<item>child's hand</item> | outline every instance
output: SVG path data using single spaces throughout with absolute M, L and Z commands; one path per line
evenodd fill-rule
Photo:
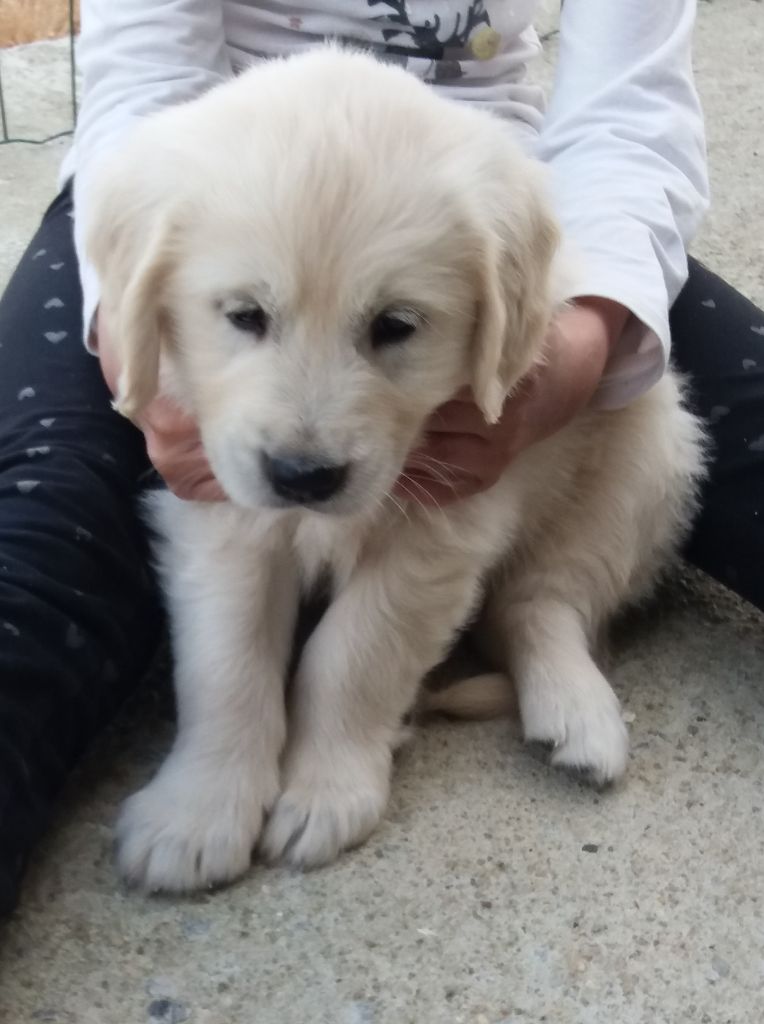
M 138 425 L 145 435 L 149 459 L 175 495 L 183 499 L 199 501 L 224 501 L 226 496 L 213 474 L 206 457 L 197 424 L 166 396 L 158 396 L 144 409 L 139 418 Z M 103 374 L 112 394 L 116 394 L 119 368 L 104 318 L 99 309 L 97 323 L 96 347 Z

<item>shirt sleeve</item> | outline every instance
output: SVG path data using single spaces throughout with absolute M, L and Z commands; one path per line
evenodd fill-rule
M 192 99 L 232 74 L 226 50 L 221 0 L 82 0 L 78 63 L 83 76 L 83 97 L 73 144 L 61 168 L 60 183 L 74 176 L 74 232 L 82 282 L 85 343 L 99 298 L 99 286 L 95 272 L 84 256 L 84 232 L 92 172 L 100 157 L 118 146 L 135 121 L 157 110 Z
M 696 0 L 564 0 L 560 28 L 560 52 L 552 96 L 537 144 L 536 154 L 550 167 L 552 195 L 565 232 L 582 261 L 577 294 L 609 298 L 627 307 L 633 314 L 609 362 L 594 401 L 601 408 L 623 406 L 654 384 L 666 369 L 670 346 L 668 311 L 687 278 L 687 249 L 709 204 L 703 117 L 693 80 L 691 49 Z

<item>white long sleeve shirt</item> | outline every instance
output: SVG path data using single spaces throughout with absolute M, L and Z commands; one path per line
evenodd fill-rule
M 561 20 L 559 57 L 553 91 L 547 110 L 541 89 L 527 80 L 525 68 L 540 48 L 532 23 L 538 0 L 83 0 L 79 61 L 84 77 L 84 97 L 74 143 L 61 169 L 61 182 L 74 175 L 75 239 L 82 276 L 86 334 L 99 300 L 99 282 L 83 251 L 83 224 L 86 220 L 90 178 L 97 156 L 118 146 L 137 118 L 193 98 L 255 61 L 294 52 L 330 37 L 349 40 L 402 65 L 453 100 L 486 105 L 513 125 L 522 143 L 550 166 L 552 197 L 564 230 L 582 258 L 579 294 L 610 298 L 626 306 L 633 314 L 609 362 L 595 400 L 602 407 L 618 407 L 649 388 L 664 373 L 670 347 L 668 311 L 687 277 L 686 250 L 706 209 L 708 191 L 702 116 L 691 73 L 691 42 L 696 0 L 564 0 Z

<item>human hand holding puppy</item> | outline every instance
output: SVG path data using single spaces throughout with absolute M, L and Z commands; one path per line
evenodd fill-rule
M 621 333 L 630 314 L 627 309 L 614 301 L 596 297 L 582 297 L 557 317 L 547 337 L 546 361 L 525 378 L 515 394 L 506 401 L 500 421 L 489 425 L 468 391 L 461 392 L 432 415 L 424 444 L 411 452 L 404 473 L 395 486 L 395 493 L 427 505 L 443 505 L 490 488 L 513 459 L 526 448 L 560 430 L 590 401 L 602 376 L 611 348 Z M 219 501 L 227 499 L 207 460 L 196 423 L 167 396 L 157 396 L 141 414 L 138 424 L 145 434 L 148 456 L 173 493 L 186 500 Z M 97 325 L 97 349 L 104 377 L 112 393 L 116 393 L 119 367 L 104 316 L 99 309 Z
M 167 396 L 158 395 L 141 413 L 137 423 L 145 435 L 148 458 L 174 494 L 183 499 L 201 501 L 224 501 L 226 496 L 213 474 L 205 454 L 197 424 Z M 98 311 L 95 344 L 104 377 L 112 394 L 117 395 L 120 368 L 115 348 L 111 340 L 109 327 L 100 307 Z
M 467 389 L 433 413 L 422 446 L 410 453 L 404 472 L 396 485 L 395 493 L 418 501 L 425 505 L 444 505 L 487 489 L 495 484 L 511 461 L 527 447 L 556 433 L 589 403 L 601 379 L 609 355 L 630 316 L 629 310 L 614 301 L 596 297 L 579 298 L 556 318 L 547 335 L 544 362 L 524 378 L 513 395 L 506 400 L 500 420 L 495 424 L 488 424 Z

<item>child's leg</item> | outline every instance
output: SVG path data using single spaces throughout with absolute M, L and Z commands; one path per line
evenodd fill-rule
M 157 644 L 162 621 L 147 564 L 144 532 L 136 514 L 137 480 L 148 468 L 141 433 L 113 412 L 97 361 L 82 346 L 81 298 L 72 239 L 71 201 L 66 191 L 52 204 L 0 303 L 0 913 L 12 906 L 26 854 L 47 823 L 54 799 L 69 767 L 129 691 L 140 682 Z
M 702 509 L 685 553 L 690 561 L 764 610 L 764 313 L 735 290 L 696 261 L 691 261 L 690 277 L 671 313 L 674 359 L 680 369 L 690 374 L 695 407 L 709 422 L 714 448 L 714 463 L 702 499 Z

